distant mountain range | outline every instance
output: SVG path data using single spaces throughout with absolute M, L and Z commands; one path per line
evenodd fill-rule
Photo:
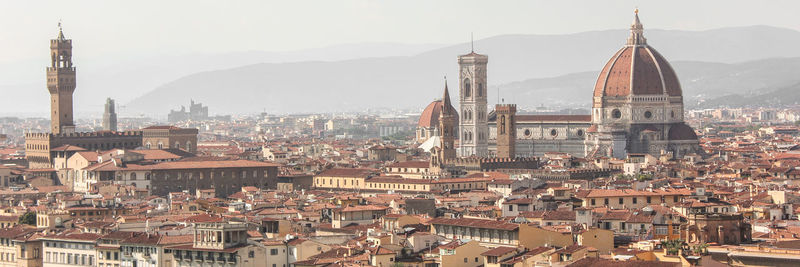
M 453 91 L 457 86 L 457 56 L 469 52 L 469 43 L 455 45 L 375 44 L 356 44 L 280 53 L 257 51 L 217 54 L 142 57 L 127 55 L 125 59 L 81 60 L 77 52 L 78 87 L 75 93 L 75 112 L 100 114 L 105 97 L 117 97 L 122 117 L 141 114 L 165 116 L 170 109 L 176 109 L 193 99 L 208 105 L 211 114 L 253 113 L 264 111 L 275 113 L 356 111 L 378 108 L 421 108 L 441 95 L 445 74 Z M 727 95 L 772 90 L 788 86 L 796 80 L 796 60 L 791 58 L 800 56 L 800 31 L 764 26 L 749 26 L 700 31 L 689 31 L 646 29 L 645 34 L 650 44 L 675 65 L 687 95 L 687 103 L 713 99 Z M 489 55 L 489 101 L 494 104 L 499 96 L 522 106 L 559 103 L 587 106 L 597 73 L 625 40 L 629 32 L 623 29 L 559 35 L 502 35 L 475 41 L 476 52 Z M 0 89 L 6 97 L 0 98 L 0 113 L 5 114 L 21 111 L 47 115 L 47 95 L 43 79 L 46 57 L 39 63 L 0 65 Z
M 385 107 L 399 108 L 422 107 L 441 94 L 444 74 L 450 77 L 450 88 L 456 88 L 457 55 L 470 51 L 467 43 L 436 49 L 413 56 L 369 58 L 325 62 L 319 61 L 256 64 L 236 68 L 192 74 L 160 86 L 129 103 L 127 108 L 138 111 L 167 110 L 192 98 L 208 105 L 214 113 L 250 113 L 265 110 L 272 113 L 354 111 Z M 648 30 L 645 34 L 650 44 L 674 64 L 683 85 L 688 104 L 732 94 L 772 90 L 798 82 L 798 59 L 781 57 L 800 57 L 800 32 L 772 27 L 754 26 L 701 31 Z M 588 106 L 596 75 L 605 63 L 622 44 L 628 33 L 624 30 L 610 30 L 561 35 L 506 35 L 479 40 L 475 45 L 477 52 L 489 55 L 490 104 L 496 102 L 499 88 L 500 97 L 523 106 L 562 104 Z
M 753 92 L 749 94 L 736 94 L 723 96 L 706 101 L 700 104 L 701 107 L 718 107 L 722 106 L 727 107 L 777 107 L 793 105 L 800 105 L 800 83 L 796 83 L 770 92 Z
M 689 107 L 704 107 L 731 106 L 744 104 L 765 106 L 777 103 L 792 104 L 789 100 L 798 98 L 789 95 L 780 102 L 769 102 L 769 96 L 780 95 L 781 90 L 791 93 L 788 88 L 796 88 L 800 80 L 800 58 L 776 58 L 738 63 L 733 64 L 683 61 L 671 62 L 677 73 L 682 86 L 685 105 Z M 555 105 L 564 107 L 573 106 L 590 107 L 592 94 L 599 70 L 571 74 L 549 78 L 532 79 L 500 85 L 501 94 L 507 103 L 516 103 L 523 106 Z M 746 98 L 750 99 L 745 103 L 737 104 L 730 101 Z M 764 95 L 764 99 L 748 97 Z M 800 89 L 793 94 L 800 95 Z

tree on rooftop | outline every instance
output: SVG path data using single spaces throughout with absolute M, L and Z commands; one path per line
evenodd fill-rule
M 667 255 L 677 255 L 683 245 L 684 241 L 681 239 L 674 239 L 670 240 L 667 240 L 662 243 L 664 248 L 666 249 Z
M 19 224 L 36 225 L 36 213 L 32 212 L 26 212 L 26 213 L 19 217 L 18 222 Z

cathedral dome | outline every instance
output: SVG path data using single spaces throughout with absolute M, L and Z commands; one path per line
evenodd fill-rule
M 442 100 L 435 100 L 428 105 L 423 111 L 418 121 L 418 127 L 433 128 L 439 128 L 439 120 L 442 109 L 444 105 Z M 455 108 L 450 105 L 449 107 L 452 113 L 456 117 L 456 121 L 458 121 L 458 114 Z
M 442 108 L 442 100 L 435 100 L 428 105 L 423 111 L 419 119 L 418 124 L 419 127 L 438 127 L 439 123 L 439 119 Z
M 450 103 L 450 95 L 447 91 L 447 85 L 445 85 L 444 92 L 444 98 L 448 101 L 444 101 L 441 99 L 435 100 L 422 110 L 422 115 L 419 116 L 419 120 L 417 123 L 417 127 L 430 128 L 439 128 L 439 118 L 442 113 L 442 109 L 446 106 L 455 119 L 456 123 L 458 123 L 458 111 Z
M 654 49 L 646 44 L 646 40 L 643 36 L 643 27 L 639 21 L 638 12 L 631 27 L 631 33 L 626 45 L 622 48 L 610 59 L 602 70 L 597 80 L 594 90 L 594 97 L 625 97 L 641 95 L 664 95 L 677 97 L 682 96 L 681 88 L 675 72 L 665 58 Z

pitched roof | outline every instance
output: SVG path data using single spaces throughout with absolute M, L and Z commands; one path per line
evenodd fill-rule
M 497 257 L 512 253 L 516 251 L 516 247 L 504 247 L 500 246 L 502 247 L 497 247 L 493 249 L 491 249 L 481 254 L 483 256 L 493 256 Z

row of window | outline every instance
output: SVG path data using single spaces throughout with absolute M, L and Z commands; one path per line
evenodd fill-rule
M 368 183 L 368 187 L 370 188 L 387 189 L 399 189 L 416 190 L 418 189 L 416 184 L 412 185 L 401 184 L 401 185 L 396 184 L 376 183 Z M 425 186 L 421 185 L 419 189 L 423 190 L 427 190 L 429 186 Z
M 113 255 L 111 251 L 107 251 L 104 253 L 99 253 L 99 259 L 101 259 L 112 260 L 112 254 L 113 256 L 113 260 L 120 260 L 119 259 L 119 252 L 113 252 Z
M 616 109 L 612 110 L 612 118 L 616 119 L 620 119 L 622 115 L 621 111 L 619 109 Z M 644 117 L 647 119 L 651 119 L 653 115 L 652 111 L 648 110 L 644 112 Z M 675 118 L 675 111 L 670 111 L 670 116 L 671 118 Z
M 468 79 L 464 79 L 463 86 L 464 90 L 463 91 L 463 97 L 466 98 L 472 97 L 472 90 L 471 83 L 470 79 L 466 78 Z M 476 93 L 477 97 L 483 97 L 484 94 L 485 96 L 485 89 L 483 84 L 481 83 L 477 83 L 478 87 Z
M 558 131 L 555 129 L 551 129 L 549 133 L 551 137 L 557 137 L 558 135 Z M 532 131 L 529 129 L 525 129 L 523 133 L 525 137 L 529 137 L 532 135 Z M 576 132 L 577 137 L 578 136 L 581 137 L 584 135 L 584 131 L 580 129 Z
M 177 179 L 186 178 L 192 178 L 197 177 L 201 179 L 205 179 L 205 172 L 199 172 L 195 173 L 178 173 L 176 176 Z M 238 177 L 236 171 L 230 171 L 231 178 L 248 178 L 248 171 L 244 170 L 239 172 L 240 176 Z M 252 177 L 254 178 L 258 177 L 258 170 L 252 170 Z M 225 171 L 219 171 L 218 177 L 225 177 Z M 165 179 L 170 179 L 172 178 L 170 173 L 165 173 Z M 209 174 L 209 178 L 214 178 L 215 172 L 211 171 Z M 265 169 L 264 173 L 264 177 L 268 176 L 267 175 L 268 173 Z
M 637 205 L 639 197 L 633 197 L 632 199 L 632 203 Z M 646 197 L 646 203 L 650 204 L 652 202 L 652 198 L 650 196 Z M 624 199 L 625 198 L 622 197 L 618 198 L 618 204 L 624 204 Z M 673 202 L 678 202 L 679 200 L 679 196 L 673 196 Z M 604 198 L 604 205 L 609 205 L 609 198 Z M 596 200 L 597 199 L 593 198 L 591 200 L 591 204 L 592 206 L 596 205 Z M 663 203 L 663 198 L 662 201 Z
M 63 242 L 44 242 L 45 247 L 62 248 L 76 249 L 80 249 L 85 250 L 94 248 L 92 247 L 94 246 L 87 244 L 82 244 Z
M 68 264 L 72 265 L 93 266 L 94 264 L 94 255 L 80 254 L 67 253 L 61 252 L 62 253 L 52 252 L 46 252 L 44 262 L 49 263 Z
M 183 149 L 187 151 L 190 151 L 192 147 L 192 143 L 189 141 L 187 141 L 185 146 Z M 171 148 L 180 149 L 181 149 L 181 145 L 179 142 L 175 142 L 173 147 Z M 157 149 L 164 149 L 164 145 L 162 142 L 158 142 L 157 145 Z M 152 144 L 149 142 L 148 142 L 144 145 L 146 149 L 151 149 Z
M 667 226 L 655 226 L 655 234 L 658 235 L 667 235 L 669 231 L 667 230 L 669 230 Z M 680 234 L 680 230 L 679 227 L 673 227 L 673 235 L 678 235 Z
M 128 253 L 134 253 L 132 252 L 141 253 L 150 253 L 155 254 L 157 253 L 157 249 L 153 247 L 144 247 L 138 246 L 134 247 L 128 246 L 124 246 L 126 247 L 122 247 L 122 251 Z
M 358 179 L 344 179 L 342 185 L 347 185 L 348 183 L 348 181 L 350 181 L 350 185 L 354 185 L 357 186 L 360 184 Z M 325 179 L 318 179 L 316 184 L 323 185 L 325 184 Z M 328 183 L 326 184 L 333 185 L 333 179 L 327 179 Z M 336 184 L 337 187 L 340 186 L 339 179 L 337 179 Z
M 0 253 L 0 261 L 7 262 L 15 262 L 15 254 L 13 253 Z

